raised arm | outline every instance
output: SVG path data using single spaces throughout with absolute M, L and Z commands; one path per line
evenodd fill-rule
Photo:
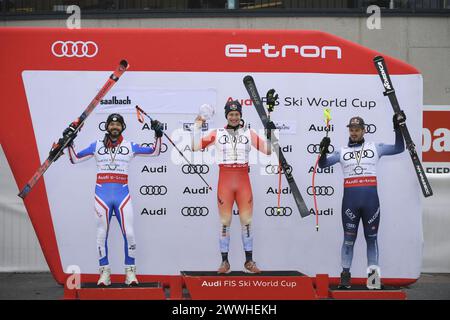
M 394 145 L 381 143 L 376 144 L 376 146 L 379 157 L 381 157 L 385 155 L 393 155 L 398 154 L 404 151 L 405 148 L 404 141 L 401 131 L 398 129 L 399 130 L 395 130 L 395 143 Z
M 96 145 L 97 142 L 93 142 L 90 146 L 81 151 L 77 153 L 74 148 L 74 145 L 72 144 L 68 147 L 69 157 L 70 160 L 72 164 L 74 164 L 82 162 L 87 160 L 93 157 L 95 153 Z
M 330 145 L 331 141 L 329 137 L 324 137 L 321 142 L 319 148 L 321 153 L 318 164 L 319 168 L 323 168 L 331 166 L 339 162 L 340 158 L 340 153 L 339 151 L 335 151 L 327 156 L 327 153 L 329 153 L 328 149 Z
M 159 156 L 161 152 L 161 145 L 162 147 L 161 137 L 156 137 L 155 140 L 153 147 L 144 147 L 140 145 L 135 143 L 131 143 L 133 155 L 136 156 L 151 156 L 151 157 L 155 156 Z
M 252 146 L 256 148 L 259 151 L 267 155 L 269 155 L 272 153 L 272 149 L 270 145 L 268 145 L 267 141 L 259 136 L 257 134 L 254 129 L 250 129 L 251 139 Z
M 197 117 L 194 123 L 193 129 L 193 133 L 191 137 L 191 147 L 192 151 L 196 151 L 201 150 L 207 147 L 213 143 L 215 143 L 214 142 L 216 138 L 217 130 L 214 130 L 204 137 L 201 137 L 201 134 L 202 130 L 201 130 L 203 122 L 201 118 Z

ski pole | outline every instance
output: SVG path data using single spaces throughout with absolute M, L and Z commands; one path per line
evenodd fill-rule
M 196 167 L 189 162 L 189 161 L 179 149 L 171 139 L 164 131 L 163 134 L 167 139 L 175 148 L 188 164 L 194 171 L 200 177 L 210 190 L 212 190 L 212 188 L 205 180 L 202 175 L 198 172 Z M 142 116 L 142 114 L 149 118 L 149 119 L 152 123 L 153 120 L 145 111 L 138 106 L 136 105 L 137 114 L 138 120 L 139 122 L 144 123 L 144 119 Z
M 318 233 L 319 229 L 319 220 L 318 213 L 317 198 L 315 188 L 315 177 L 319 160 L 321 156 L 322 150 L 319 150 L 319 156 L 318 156 L 314 167 L 312 179 L 312 184 L 313 194 L 314 204 L 316 215 L 316 230 Z M 327 107 L 327 109 L 325 109 L 323 114 L 327 129 L 326 132 L 326 137 L 328 137 L 329 129 L 329 123 L 331 119 L 330 111 Z

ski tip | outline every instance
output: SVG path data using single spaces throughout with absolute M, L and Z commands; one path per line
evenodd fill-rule
M 319 226 L 316 226 L 316 232 L 320 231 L 319 230 Z
M 126 69 L 130 66 L 129 65 L 127 61 L 127 60 L 124 59 L 120 61 L 120 65 L 124 68 Z
M 248 82 L 252 82 L 254 81 L 252 77 L 253 76 L 248 75 L 244 77 L 243 80 L 244 83 Z
M 373 58 L 373 61 L 376 62 L 383 61 L 384 59 L 384 57 L 382 56 L 377 56 Z
M 26 195 L 28 194 L 31 189 L 29 185 L 27 184 L 21 191 L 18 195 L 20 198 L 25 199 Z

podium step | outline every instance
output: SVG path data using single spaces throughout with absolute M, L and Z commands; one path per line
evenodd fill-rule
M 313 300 L 317 299 L 312 280 L 303 274 L 297 271 L 264 271 L 258 274 L 250 274 L 236 271 L 224 275 L 220 275 L 213 271 L 181 271 L 187 289 L 192 299 L 211 300 L 219 300 L 223 299 L 232 300 Z
M 122 283 L 115 283 L 107 287 L 98 287 L 96 283 L 82 283 L 81 288 L 72 290 L 65 288 L 65 297 L 71 297 L 72 299 L 87 300 L 166 300 L 164 289 L 160 283 L 141 283 L 137 286 L 130 287 Z
M 330 286 L 330 298 L 334 299 L 357 300 L 406 300 L 407 297 L 405 292 L 398 288 L 386 286 L 381 290 L 369 290 L 366 286 L 362 285 L 354 285 L 349 289 L 340 289 L 336 286 Z

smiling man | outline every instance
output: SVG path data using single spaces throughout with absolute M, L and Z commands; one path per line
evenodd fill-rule
M 344 193 L 342 203 L 342 223 L 344 231 L 344 239 L 341 251 L 341 264 L 343 269 L 341 276 L 339 288 L 348 290 L 351 286 L 351 275 L 350 270 L 353 257 L 353 250 L 357 235 L 360 219 L 363 223 L 364 233 L 367 245 L 368 274 L 367 287 L 371 289 L 381 289 L 381 273 L 378 260 L 379 256 L 377 237 L 380 218 L 380 208 L 377 190 L 377 179 L 376 166 L 379 159 L 386 155 L 394 155 L 404 151 L 404 141 L 400 129 L 400 124 L 406 120 L 404 113 L 394 115 L 393 122 L 395 134 L 395 145 L 391 145 L 380 143 L 366 142 L 364 138 L 365 130 L 364 120 L 360 117 L 352 117 L 347 126 L 349 130 L 349 140 L 347 145 L 327 156 L 330 138 L 325 136 L 320 145 L 321 155 L 318 167 L 323 168 L 331 166 L 339 162 L 343 168 L 344 178 Z
M 156 156 L 160 154 L 162 132 L 162 124 L 156 120 L 152 121 L 151 127 L 155 132 L 155 138 L 154 147 L 143 147 L 135 143 L 126 141 L 121 134 L 126 128 L 124 118 L 119 114 L 115 113 L 108 116 L 106 123 L 106 133 L 103 140 L 97 140 L 84 150 L 76 153 L 72 144 L 68 147 L 70 160 L 74 164 L 87 160 L 95 156 L 97 164 L 97 178 L 95 192 L 95 209 L 97 221 L 97 251 L 99 259 L 100 270 L 99 286 L 109 286 L 111 282 L 110 277 L 111 271 L 108 258 L 108 247 L 107 242 L 111 217 L 115 215 L 119 224 L 124 240 L 126 285 L 137 285 L 138 281 L 136 277 L 135 257 L 136 245 L 133 226 L 133 210 L 128 187 L 128 168 L 131 160 L 138 155 Z

